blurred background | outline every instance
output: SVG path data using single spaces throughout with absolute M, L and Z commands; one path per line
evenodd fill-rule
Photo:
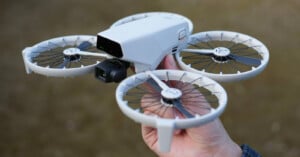
M 123 115 L 117 106 L 114 95 L 116 84 L 104 84 L 94 78 L 93 74 L 74 78 L 49 78 L 35 74 L 26 75 L 21 53 L 26 46 L 31 46 L 40 41 L 59 36 L 77 34 L 87 34 L 94 35 L 107 28 L 115 21 L 123 17 L 136 13 L 152 11 L 166 11 L 181 14 L 191 19 L 194 23 L 194 32 L 213 30 L 229 30 L 248 34 L 257 38 L 266 44 L 270 51 L 270 61 L 265 71 L 256 77 L 245 81 L 233 83 L 222 83 L 228 93 L 229 99 L 228 106 L 221 118 L 231 137 L 239 144 L 246 143 L 250 145 L 264 156 L 281 157 L 300 157 L 300 106 L 299 102 L 300 84 L 300 77 L 299 73 L 300 61 L 299 45 L 300 41 L 300 0 L 250 0 L 244 1 L 228 0 L 224 1 L 212 0 L 157 0 L 149 1 L 127 0 L 92 0 L 88 1 L 78 0 L 53 0 L 49 1 L 37 0 L 0 0 L 0 43 L 1 49 L 0 68 L 0 157 L 23 157 L 44 156 L 54 157 L 67 156 L 78 157 L 84 156 L 95 157 L 108 157 L 112 156 L 133 157 L 137 156 L 152 157 L 156 156 L 146 146 L 142 140 L 140 130 L 140 126 Z

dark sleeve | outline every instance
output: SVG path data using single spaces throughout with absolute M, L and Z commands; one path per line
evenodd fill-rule
M 242 152 L 242 157 L 261 157 L 261 155 L 259 154 L 247 145 L 246 144 L 242 144 L 244 145 L 241 145 L 241 147 L 243 154 Z

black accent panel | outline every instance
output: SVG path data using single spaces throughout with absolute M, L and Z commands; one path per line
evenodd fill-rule
M 122 50 L 120 44 L 116 42 L 111 40 L 98 35 L 97 38 L 97 48 L 104 51 L 109 54 L 116 57 L 120 58 L 124 57 L 123 56 Z

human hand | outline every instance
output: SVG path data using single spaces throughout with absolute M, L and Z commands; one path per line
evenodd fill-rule
M 220 156 L 225 157 L 240 157 L 242 153 L 241 149 L 236 143 L 232 141 L 219 119 L 218 119 L 199 127 L 179 130 L 176 130 L 174 133 L 170 152 L 166 153 L 161 153 L 158 149 L 158 140 L 157 129 L 146 126 L 142 126 L 142 135 L 144 140 L 148 147 L 161 157 L 213 157 L 211 156 L 218 157 Z M 199 93 L 192 92 L 193 95 L 197 94 L 200 95 L 193 99 L 201 99 L 202 105 L 201 103 L 201 108 L 195 106 L 195 105 L 183 102 L 187 106 L 193 111 L 197 113 L 202 114 L 209 111 L 204 108 L 210 108 L 210 104 L 206 102 L 204 97 Z M 158 68 L 162 69 L 178 69 L 175 61 L 172 55 L 167 55 Z M 163 115 L 158 115 L 163 117 L 173 118 L 175 115 L 181 118 L 185 118 L 180 112 L 173 108 L 167 108 Z M 158 95 L 151 95 L 144 96 L 141 102 L 141 106 L 151 106 L 149 99 L 161 101 Z M 144 112 L 149 114 L 153 114 L 155 107 L 146 107 Z M 185 86 L 179 86 L 184 88 L 190 88 Z

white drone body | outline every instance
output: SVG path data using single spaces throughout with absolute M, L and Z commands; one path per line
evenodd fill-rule
M 189 32 L 188 23 L 184 20 L 176 18 L 172 18 L 161 16 L 150 16 L 150 17 L 123 24 L 119 26 L 111 28 L 105 31 L 98 33 L 97 47 L 102 50 L 110 54 L 123 60 L 128 61 L 134 64 L 135 70 L 137 73 L 150 70 L 155 70 L 160 62 L 167 54 L 174 53 L 178 52 L 178 50 L 183 49 L 186 45 L 190 34 Z
M 203 125 L 218 118 L 225 109 L 227 102 L 227 95 L 225 91 L 216 81 L 229 82 L 247 79 L 255 76 L 264 70 L 269 60 L 269 51 L 263 43 L 253 37 L 240 33 L 228 31 L 209 31 L 192 34 L 193 26 L 192 22 L 187 18 L 178 14 L 162 12 L 151 12 L 132 15 L 121 19 L 116 22 L 108 29 L 101 32 L 96 36 L 82 35 L 66 36 L 50 39 L 24 49 L 22 53 L 27 74 L 32 72 L 53 77 L 71 77 L 95 72 L 95 77 L 105 82 L 121 82 L 116 91 L 116 98 L 119 106 L 123 113 L 135 121 L 144 125 L 157 128 L 158 145 L 161 152 L 170 152 L 173 133 L 175 129 L 186 129 Z M 155 70 L 164 57 L 173 53 L 181 70 Z M 126 70 L 131 64 L 137 74 L 127 77 Z

